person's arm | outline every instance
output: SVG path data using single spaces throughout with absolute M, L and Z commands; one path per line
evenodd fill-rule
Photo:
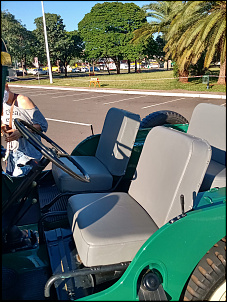
M 28 109 L 32 109 L 36 107 L 32 100 L 31 99 L 27 97 L 22 95 L 18 95 L 17 99 L 18 103 L 18 107 L 26 110 Z M 15 140 L 18 140 L 21 136 L 19 130 L 15 129 L 11 129 L 5 132 L 9 134 L 9 135 L 6 139 L 7 143 L 8 142 Z M 40 124 L 36 123 L 35 123 L 31 125 L 37 129 L 37 130 L 42 131 L 44 131 L 43 130 Z M 44 116 L 43 118 L 45 119 Z M 41 115 L 41 112 L 40 113 Z
M 29 97 L 21 95 L 18 95 L 17 99 L 18 105 L 21 108 L 26 109 L 24 110 L 28 109 L 32 109 L 36 106 L 35 105 L 31 99 Z
M 18 140 L 21 136 L 21 132 L 20 134 L 19 130 L 15 129 L 11 129 L 5 132 L 9 134 L 10 135 L 5 138 L 6 142 L 10 142 L 16 140 Z M 42 131 L 41 126 L 38 124 L 33 124 L 32 126 L 37 129 L 37 130 Z

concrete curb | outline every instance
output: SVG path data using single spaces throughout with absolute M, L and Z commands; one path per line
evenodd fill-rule
M 144 91 L 124 90 L 112 90 L 102 89 L 78 88 L 54 86 L 55 87 L 43 86 L 36 86 L 18 85 L 14 85 L 13 83 L 12 87 L 31 88 L 35 88 L 55 90 L 59 90 L 80 91 L 84 91 L 108 93 L 123 94 L 131 94 L 148 95 L 169 96 L 180 96 L 194 98 L 205 98 L 222 99 L 226 99 L 226 95 L 211 94 L 195 93 L 186 93 L 178 92 L 180 93 L 170 92 L 164 92 L 148 91 Z

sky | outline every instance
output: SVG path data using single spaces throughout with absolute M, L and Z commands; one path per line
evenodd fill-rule
M 44 9 L 45 13 L 52 13 L 60 15 L 63 20 L 63 23 L 65 26 L 66 31 L 72 31 L 78 29 L 78 23 L 84 18 L 85 14 L 89 13 L 91 9 L 96 3 L 113 2 L 115 1 L 43 1 Z M 1 1 L 1 11 L 5 11 L 8 10 L 8 12 L 15 16 L 15 20 L 21 21 L 21 24 L 25 26 L 27 30 L 33 31 L 36 27 L 34 23 L 34 20 L 39 17 L 42 17 L 42 10 L 41 1 Z M 147 4 L 149 4 L 153 1 L 118 1 L 123 3 L 132 2 L 141 7 Z

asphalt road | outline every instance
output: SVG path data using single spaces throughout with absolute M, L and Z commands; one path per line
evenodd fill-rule
M 121 108 L 139 114 L 142 120 L 147 115 L 155 111 L 164 110 L 172 110 L 181 114 L 189 120 L 193 110 L 196 105 L 202 102 L 212 103 L 225 106 L 226 99 L 217 99 L 206 97 L 200 98 L 184 96 L 185 95 L 167 96 L 150 95 L 136 94 L 110 93 L 87 91 L 53 90 L 40 88 L 16 87 L 10 86 L 13 92 L 22 94 L 31 98 L 41 111 L 48 121 L 48 127 L 47 136 L 49 137 L 70 154 L 77 144 L 91 134 L 91 128 L 90 124 L 92 124 L 94 130 L 94 134 L 100 133 L 102 129 L 103 124 L 107 111 L 112 107 Z

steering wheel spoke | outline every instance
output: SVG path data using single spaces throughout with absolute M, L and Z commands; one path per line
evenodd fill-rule
M 74 178 L 84 182 L 90 182 L 90 178 L 88 174 L 78 162 L 74 159 L 64 150 L 54 142 L 48 137 L 40 131 L 27 122 L 17 118 L 14 121 L 16 127 L 22 135 L 25 138 L 39 151 L 48 159 L 57 166 Z M 64 163 L 60 159 L 61 157 L 65 157 L 77 167 L 82 174 L 82 176 L 78 174 L 71 169 Z M 45 146 L 38 138 L 35 134 L 37 134 L 43 138 L 47 142 L 52 146 L 52 148 Z

